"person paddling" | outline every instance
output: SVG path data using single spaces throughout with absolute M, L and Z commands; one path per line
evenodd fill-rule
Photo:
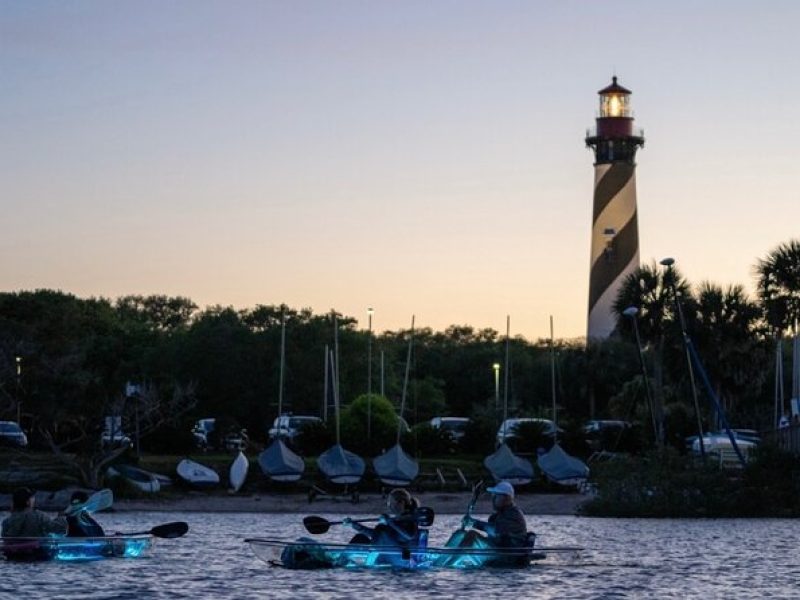
M 64 512 L 69 514 L 66 517 L 68 527 L 67 534 L 68 537 L 104 537 L 105 533 L 103 529 L 97 521 L 90 515 L 88 511 L 81 507 L 89 500 L 89 496 L 85 491 L 78 490 L 73 493 L 70 500 L 70 504 Z
M 2 538 L 34 538 L 45 537 L 51 534 L 64 535 L 67 531 L 67 524 L 64 518 L 53 519 L 34 508 L 35 500 L 35 493 L 27 487 L 22 487 L 14 491 L 12 495 L 12 506 L 11 515 L 2 521 Z
M 530 544 L 525 517 L 521 510 L 515 505 L 515 494 L 513 485 L 507 481 L 500 481 L 496 486 L 486 489 L 492 496 L 492 501 L 494 512 L 487 521 L 481 521 L 467 514 L 462 520 L 462 528 L 454 533 L 445 545 L 449 547 L 474 548 L 517 549 L 527 548 Z
M 418 545 L 420 531 L 416 512 L 419 507 L 418 501 L 412 497 L 408 491 L 400 488 L 395 488 L 387 496 L 387 506 L 388 514 L 381 515 L 379 525 L 373 528 L 356 522 L 349 518 L 343 519 L 343 524 L 348 525 L 358 532 L 351 541 L 351 543 L 369 543 L 376 545 L 398 546 L 404 548 L 414 547 Z

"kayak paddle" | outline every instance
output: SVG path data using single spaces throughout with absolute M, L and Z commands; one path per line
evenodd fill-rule
M 465 517 L 471 517 L 475 506 L 479 498 L 483 491 L 483 487 L 484 483 L 482 479 L 473 486 L 473 493 L 470 501 L 468 505 Z M 462 521 L 461 530 L 465 530 L 463 519 Z
M 132 532 L 116 534 L 117 536 L 124 537 L 140 535 L 151 535 L 160 538 L 171 539 L 180 537 L 188 533 L 189 527 L 186 522 L 171 522 L 156 526 L 147 531 Z
M 83 511 L 92 513 L 107 509 L 111 507 L 114 501 L 112 490 L 105 488 L 94 493 L 84 502 L 69 505 L 64 511 L 64 516 L 71 516 L 76 515 Z
M 303 524 L 308 531 L 313 534 L 322 534 L 327 532 L 332 525 L 336 525 L 344 523 L 344 521 L 330 521 L 322 517 L 316 516 L 308 516 L 303 519 Z M 434 520 L 435 514 L 432 508 L 426 507 L 421 507 L 415 510 L 415 515 L 417 520 L 417 524 L 424 527 L 428 527 L 432 525 Z M 371 518 L 367 519 L 351 520 L 352 523 L 374 522 L 380 520 L 379 518 Z

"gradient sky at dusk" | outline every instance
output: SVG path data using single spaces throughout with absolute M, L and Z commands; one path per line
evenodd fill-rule
M 56 288 L 82 296 L 162 293 L 188 296 L 201 305 L 287 304 L 322 312 L 333 308 L 366 321 L 366 307 L 374 306 L 376 330 L 405 328 L 415 312 L 418 326 L 440 329 L 454 323 L 505 330 L 505 314 L 511 314 L 512 332 L 530 338 L 548 335 L 548 315 L 554 315 L 557 337 L 585 336 L 594 158 L 582 141 L 597 112 L 597 92 L 615 74 L 633 93 L 633 110 L 647 140 L 637 167 L 641 258 L 647 262 L 671 255 L 690 280 L 753 285 L 753 263 L 779 243 L 800 235 L 800 173 L 797 144 L 800 137 L 800 2 L 540 2 L 526 1 L 124 2 L 0 1 L 0 6 L 0 290 Z

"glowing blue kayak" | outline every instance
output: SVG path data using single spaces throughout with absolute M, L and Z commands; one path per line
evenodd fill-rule
M 154 545 L 154 536 L 113 536 L 92 538 L 70 537 L 22 538 L 4 538 L 0 547 L 6 560 L 19 561 L 90 561 L 111 558 L 138 558 L 147 553 Z
M 349 544 L 321 543 L 307 538 L 291 541 L 263 538 L 245 539 L 257 557 L 271 565 L 292 569 L 360 568 L 375 569 L 394 569 L 413 570 L 439 568 L 470 569 L 486 567 L 526 567 L 533 561 L 545 558 L 543 553 L 534 553 L 532 548 L 510 548 L 506 549 L 492 548 L 410 548 Z

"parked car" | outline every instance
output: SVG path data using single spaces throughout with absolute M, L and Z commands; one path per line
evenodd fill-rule
M 16 421 L 0 421 L 0 444 L 7 446 L 19 447 L 23 448 L 28 446 L 28 440 L 26 435 Z
M 298 415 L 281 415 L 274 420 L 272 428 L 269 429 L 268 433 L 270 440 L 279 437 L 289 442 L 294 441 L 295 437 L 299 434 L 303 427 L 313 423 L 321 423 L 322 421 L 319 417 Z
M 216 418 L 204 418 L 196 421 L 192 429 L 192 433 L 197 447 L 204 450 L 210 449 L 215 445 L 214 434 L 216 431 Z M 217 439 L 218 445 L 227 450 L 243 450 L 247 447 L 249 440 L 246 429 L 234 429 L 225 434 L 221 441 Z
M 629 422 L 620 420 L 591 420 L 583 428 L 583 432 L 586 434 L 602 433 L 608 431 L 618 431 L 624 429 L 630 428 L 631 424 Z
M 507 439 L 512 438 L 516 436 L 515 430 L 517 426 L 526 423 L 534 423 L 540 425 L 545 436 L 554 436 L 556 431 L 560 432 L 564 431 L 560 428 L 558 428 L 552 420 L 539 418 L 511 418 L 504 421 L 500 426 L 497 433 L 496 438 L 498 445 L 505 443 Z
M 608 451 L 620 451 L 628 447 L 633 425 L 627 421 L 619 420 L 591 420 L 582 429 L 588 446 L 593 452 Z
M 449 434 L 453 441 L 460 441 L 464 436 L 470 419 L 465 417 L 435 417 L 430 420 L 430 425 L 432 428 L 441 430 Z
M 756 430 L 748 429 L 731 429 L 732 432 L 737 442 L 743 442 L 747 445 L 757 446 L 761 441 L 760 435 Z M 730 446 L 730 441 L 725 430 L 716 432 L 708 432 L 704 433 L 704 445 L 709 447 L 721 445 L 726 446 Z M 685 441 L 687 450 L 691 450 L 697 453 L 700 451 L 700 447 L 697 435 L 688 437 Z

